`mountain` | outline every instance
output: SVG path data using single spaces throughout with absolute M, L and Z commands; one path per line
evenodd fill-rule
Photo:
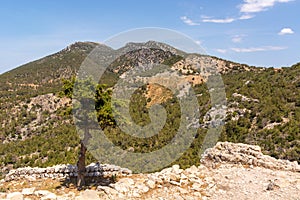
M 44 167 L 64 163 L 76 163 L 77 155 L 79 148 L 79 137 L 76 132 L 72 116 L 72 105 L 70 97 L 65 95 L 64 87 L 78 72 L 79 68 L 86 57 L 96 48 L 112 51 L 109 47 L 91 42 L 78 42 L 71 45 L 57 53 L 27 64 L 0 75 L 0 138 L 3 142 L 0 146 L 0 163 L 3 173 L 12 168 L 27 166 L 37 166 Z M 208 60 L 216 66 L 224 81 L 227 101 L 227 114 L 223 131 L 219 139 L 221 141 L 239 142 L 261 146 L 263 152 L 276 158 L 286 159 L 300 162 L 300 64 L 296 64 L 290 67 L 278 69 L 270 68 L 259 68 L 237 63 L 206 55 L 195 55 L 201 59 Z M 142 66 L 148 63 L 157 63 L 169 66 L 171 71 L 177 72 L 190 82 L 198 100 L 200 111 L 200 124 L 207 124 L 213 118 L 217 117 L 218 113 L 207 112 L 212 109 L 208 89 L 205 83 L 210 72 L 205 73 L 199 69 L 193 67 L 196 61 L 192 59 L 194 55 L 185 53 L 165 44 L 150 41 L 146 43 L 129 43 L 118 51 L 127 53 L 117 58 L 105 71 L 100 83 L 107 85 L 105 91 L 109 90 L 130 70 L 137 66 Z M 123 149 L 135 152 L 147 152 L 159 149 L 170 142 L 178 129 L 180 121 L 180 108 L 179 103 L 172 91 L 155 84 L 149 84 L 145 87 L 141 87 L 133 94 L 130 110 L 133 120 L 143 127 L 151 122 L 148 112 L 151 105 L 158 103 L 166 108 L 168 118 L 163 130 L 156 135 L 147 140 L 130 137 L 114 124 L 104 126 L 104 132 L 111 141 Z M 172 164 L 179 164 L 183 168 L 199 164 L 200 160 L 198 155 L 207 131 L 207 126 L 203 126 L 198 129 L 195 139 L 188 150 Z M 88 162 L 96 161 L 92 155 L 88 153 Z M 204 74 L 201 78 L 200 74 Z
M 21 66 L 3 74 L 1 74 L 1 97 L 5 96 L 9 97 L 18 95 L 19 96 L 23 96 L 27 93 L 31 96 L 35 94 L 46 93 L 54 92 L 60 89 L 61 83 L 62 78 L 69 78 L 74 75 L 76 71 L 80 66 L 84 59 L 98 44 L 90 42 L 78 42 L 67 47 L 59 52 L 54 54 L 38 60 Z

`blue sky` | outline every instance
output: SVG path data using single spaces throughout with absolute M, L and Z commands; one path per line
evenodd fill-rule
M 299 0 L 190 0 L 114 0 L 108 1 L 94 0 L 71 0 L 67 1 L 57 0 L 46 1 L 36 0 L 0 0 L 0 74 L 18 66 L 58 51 L 76 41 L 90 41 L 101 42 L 120 32 L 135 28 L 150 27 L 157 27 L 173 29 L 189 36 L 199 43 L 205 49 L 208 54 L 234 61 L 251 65 L 273 67 L 288 66 L 300 62 L 300 30 L 299 15 L 300 5 Z

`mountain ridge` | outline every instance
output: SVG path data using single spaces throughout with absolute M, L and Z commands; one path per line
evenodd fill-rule
M 67 159 L 71 164 L 76 162 L 79 140 L 72 120 L 70 99 L 62 96 L 64 84 L 61 80 L 71 80 L 76 74 L 85 57 L 99 44 L 90 42 L 81 42 L 70 45 L 59 52 L 29 63 L 7 73 L 0 75 L 0 131 L 1 141 L 10 141 L 0 146 L 0 159 L 2 166 L 18 167 L 23 166 L 47 166 L 62 163 Z M 260 145 L 264 152 L 277 158 L 299 161 L 299 139 L 300 103 L 299 98 L 300 80 L 299 76 L 300 64 L 296 64 L 291 67 L 278 70 L 270 68 L 258 68 L 210 57 L 224 70 L 220 72 L 224 81 L 228 106 L 226 123 L 220 138 L 221 141 L 241 142 Z M 197 71 L 190 66 L 191 61 L 167 51 L 146 48 L 139 51 L 130 52 L 111 65 L 112 72 L 106 78 L 103 83 L 110 83 L 109 87 L 113 87 L 113 82 L 124 72 L 117 74 L 112 70 L 119 69 L 130 69 L 138 64 L 137 56 L 144 56 L 145 61 L 153 61 L 164 64 L 177 71 L 192 82 L 192 76 L 196 76 Z M 147 109 L 156 102 L 161 103 L 170 110 L 170 116 L 178 116 L 175 98 L 158 98 L 154 90 L 161 90 L 157 87 L 148 86 L 149 92 L 143 88 L 137 92 L 137 96 L 133 98 L 137 106 L 132 108 L 136 120 L 144 123 L 147 122 Z M 107 131 L 114 142 L 121 145 L 123 149 L 129 149 L 133 151 L 147 151 L 147 141 L 134 141 L 114 127 L 109 127 Z M 176 164 L 180 163 L 183 168 L 199 163 L 197 159 L 197 149 L 201 148 L 201 143 L 206 133 L 206 129 L 201 129 L 195 137 L 195 141 L 190 148 Z M 201 114 L 207 113 L 210 108 L 209 93 L 205 85 L 200 80 L 192 86 L 197 95 Z M 163 145 L 169 141 L 169 131 L 165 131 L 161 136 Z M 200 122 L 205 123 L 215 116 L 211 115 L 202 116 Z M 157 138 L 153 138 L 149 145 L 156 149 Z M 157 93 L 169 95 L 169 91 Z M 176 127 L 176 124 L 171 126 L 172 119 L 168 128 Z M 94 160 L 89 154 L 89 162 Z M 173 118 L 174 123 L 178 122 Z

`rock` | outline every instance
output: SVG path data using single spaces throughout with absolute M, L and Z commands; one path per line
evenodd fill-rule
M 177 196 L 176 194 L 175 199 L 176 200 L 184 200 L 184 198 L 180 196 Z
M 183 188 L 178 188 L 178 191 L 182 194 L 188 194 L 189 193 L 188 190 L 187 190 Z
M 185 197 L 185 200 L 194 200 L 196 199 L 192 196 L 189 196 L 189 195 Z
M 134 181 L 130 178 L 124 178 L 120 179 L 117 183 L 116 182 L 113 186 L 115 190 L 121 193 L 125 193 L 129 191 L 132 185 L 134 185 Z
M 134 190 L 133 189 L 132 194 L 131 196 L 136 198 L 140 198 L 141 196 L 138 190 Z
M 12 193 L 8 193 L 6 197 L 7 200 L 23 200 L 23 196 L 22 193 L 18 192 L 14 192 Z
M 70 192 L 61 196 L 57 196 L 57 200 L 74 200 L 75 198 L 75 193 L 74 192 Z
M 133 179 L 129 178 L 123 178 L 119 180 L 119 183 L 123 183 L 127 185 L 133 185 L 134 183 Z
M 270 181 L 266 189 L 266 190 L 270 190 L 268 191 L 280 188 L 276 183 L 275 185 L 275 182 L 271 180 Z
M 57 198 L 57 196 L 53 193 L 49 192 L 51 193 L 49 193 L 46 195 L 42 197 L 41 196 L 41 200 L 56 200 Z
M 201 198 L 201 196 L 202 196 L 200 192 L 195 192 L 193 193 L 196 197 Z
M 192 174 L 196 174 L 198 172 L 198 168 L 194 165 L 192 166 L 191 167 L 186 169 L 185 171 L 188 173 Z
M 181 183 L 176 181 L 172 181 L 171 179 L 170 184 L 178 186 L 181 186 Z
M 22 194 L 25 195 L 32 195 L 34 193 L 35 189 L 35 187 L 31 188 L 25 188 L 22 190 Z
M 148 180 L 146 183 L 147 186 L 151 189 L 155 188 L 156 184 L 155 185 L 155 181 L 152 180 Z
M 162 170 L 161 173 L 162 174 L 170 174 L 172 172 L 172 168 L 166 168 Z
M 180 174 L 170 173 L 169 176 L 171 181 L 180 181 L 180 176 L 181 178 Z
M 114 189 L 110 187 L 104 186 L 98 186 L 97 189 L 97 191 L 104 191 L 105 193 L 106 194 L 110 196 L 110 195 L 115 196 L 117 196 L 119 194 L 118 191 L 117 191 Z
M 149 179 L 147 180 L 151 180 L 158 184 L 162 184 L 163 182 L 162 178 L 157 176 L 160 176 L 157 174 L 153 174 L 147 178 Z
M 201 191 L 201 187 L 202 185 L 198 183 L 195 183 L 193 184 L 191 189 L 197 191 Z
M 79 196 L 76 197 L 75 200 L 92 200 L 99 199 L 98 192 L 94 190 L 86 190 L 81 192 L 80 192 Z
M 289 171 L 300 172 L 300 167 L 297 162 L 292 162 L 285 160 L 285 161 L 278 159 L 278 160 L 272 157 L 267 155 L 263 155 L 259 146 L 243 144 L 241 143 L 218 142 L 215 147 L 206 150 L 201 157 L 201 163 L 208 167 L 213 168 L 216 163 L 228 163 L 246 165 L 250 165 L 262 167 L 274 170 L 282 170 Z
M 115 190 L 121 193 L 125 193 L 129 191 L 128 185 L 116 183 L 113 187 L 114 187 Z
M 146 185 L 142 183 L 138 183 L 136 186 L 136 187 L 139 191 L 139 193 L 145 193 L 149 191 L 149 189 Z
M 59 165 L 54 167 L 54 172 L 57 173 L 61 170 L 61 166 Z
M 0 199 L 5 199 L 6 197 L 6 193 L 0 192 Z
M 38 190 L 34 192 L 35 195 L 40 196 L 46 196 L 52 192 L 45 190 Z
M 179 168 L 181 167 L 178 165 L 173 165 L 172 168 L 172 172 L 176 174 L 180 174 L 183 170 Z

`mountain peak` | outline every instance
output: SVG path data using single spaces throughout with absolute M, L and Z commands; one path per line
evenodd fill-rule
M 90 51 L 94 48 L 99 45 L 99 43 L 87 41 L 85 42 L 83 42 L 78 41 L 74 43 L 70 45 L 69 45 L 64 49 L 62 51 L 80 50 L 83 51 Z
M 182 51 L 177 49 L 174 47 L 165 43 L 160 42 L 151 40 L 150 40 L 146 42 L 130 42 L 126 44 L 123 48 L 127 49 L 131 50 L 129 49 L 145 48 L 149 48 L 160 49 L 164 51 L 168 51 L 174 54 L 184 56 L 186 53 Z

